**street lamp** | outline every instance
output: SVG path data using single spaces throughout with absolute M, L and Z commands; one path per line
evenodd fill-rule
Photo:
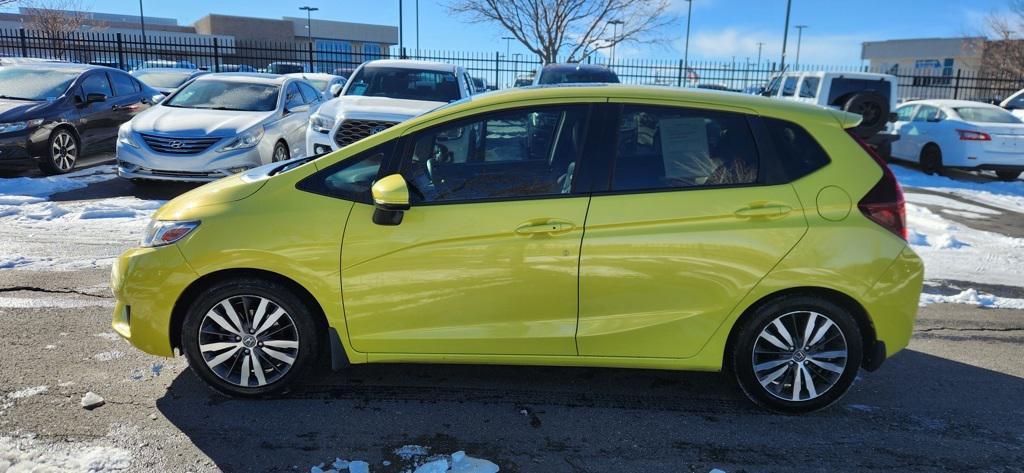
M 140 18 L 140 22 L 141 32 L 143 44 L 143 60 L 148 60 L 148 47 L 145 29 L 144 13 L 143 8 L 143 0 L 139 0 Z
M 612 48 L 610 62 L 613 65 L 615 61 L 615 52 L 617 44 L 617 40 L 618 36 L 617 30 L 618 26 L 624 24 L 623 20 L 616 19 L 609 21 L 609 24 L 613 25 L 613 29 Z
M 787 46 L 789 25 L 790 19 L 792 0 L 787 0 L 787 4 L 785 22 L 781 58 L 779 67 L 781 72 L 785 70 L 786 52 Z
M 766 44 L 763 42 L 759 42 L 757 43 L 758 47 L 757 64 L 755 67 L 760 67 L 760 64 L 762 56 L 762 52 L 763 46 Z
M 312 44 L 311 15 L 312 11 L 318 11 L 319 9 L 317 7 L 303 6 L 298 8 L 307 12 L 307 37 L 310 44 Z
M 693 0 L 686 0 L 688 4 L 687 23 L 685 44 L 684 51 L 684 70 L 688 70 L 688 53 L 690 34 L 692 12 L 692 8 Z
M 398 0 L 398 15 L 399 23 L 398 21 L 399 31 L 399 57 L 404 59 L 404 46 L 403 23 L 403 0 Z
M 799 70 L 800 53 L 802 38 L 802 33 L 803 29 L 807 28 L 807 25 L 795 25 L 794 27 L 798 32 L 798 39 L 796 55 L 794 68 Z

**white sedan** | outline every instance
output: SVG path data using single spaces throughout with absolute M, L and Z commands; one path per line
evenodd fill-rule
M 896 109 L 897 120 L 893 125 L 893 131 L 901 137 L 892 144 L 891 154 L 893 158 L 921 163 L 922 170 L 928 173 L 940 173 L 945 168 L 955 168 L 994 171 L 1001 180 L 1016 180 L 1024 169 L 1024 121 L 999 107 L 983 103 L 958 100 L 918 100 L 904 103 Z

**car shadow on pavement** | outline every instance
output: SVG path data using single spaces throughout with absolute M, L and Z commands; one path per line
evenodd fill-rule
M 496 462 L 503 472 L 530 471 L 707 471 L 711 469 L 791 470 L 805 458 L 807 469 L 828 471 L 914 468 L 974 470 L 980 466 L 1014 464 L 1024 446 L 1024 429 L 1018 395 L 1024 391 L 1024 379 L 907 349 L 892 359 L 877 373 L 865 374 L 841 402 L 825 411 L 802 416 L 777 415 L 752 406 L 734 386 L 731 377 L 723 374 L 619 369 L 436 365 L 359 365 L 338 373 L 317 373 L 287 394 L 264 400 L 229 399 L 212 392 L 190 372 L 180 374 L 156 404 L 160 412 L 222 471 L 301 471 L 336 458 L 368 460 L 374 472 L 405 471 L 413 466 L 395 455 L 394 449 L 409 444 L 426 446 L 434 453 L 461 451 Z
M 203 184 L 200 183 L 156 182 L 134 183 L 124 178 L 117 178 L 92 184 L 84 188 L 53 194 L 49 199 L 56 202 L 104 199 L 119 197 L 134 197 L 145 200 L 170 200 Z

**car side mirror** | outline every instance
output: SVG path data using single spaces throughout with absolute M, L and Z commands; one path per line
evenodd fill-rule
M 104 102 L 107 100 L 107 96 L 102 93 L 88 93 L 86 96 L 85 103 L 88 104 L 100 102 Z
M 410 208 L 409 191 L 406 181 L 400 174 L 392 174 L 381 179 L 374 183 L 371 189 L 372 196 L 375 207 L 375 211 L 373 215 L 373 223 L 380 225 L 397 225 L 401 223 L 405 211 Z
M 329 88 L 329 93 L 332 97 L 336 97 L 340 96 L 343 86 L 342 84 L 332 84 Z

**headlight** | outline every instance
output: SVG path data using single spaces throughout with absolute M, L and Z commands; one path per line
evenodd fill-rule
M 224 152 L 233 150 L 251 148 L 256 146 L 260 141 L 264 135 L 264 126 L 259 126 L 251 130 L 242 133 L 217 150 L 219 152 Z
M 200 221 L 165 221 L 153 220 L 148 224 L 142 243 L 142 247 L 157 247 L 172 244 L 190 234 L 193 230 L 199 226 Z
M 28 128 L 36 127 L 42 124 L 44 120 L 42 119 L 33 119 L 33 120 L 5 123 L 0 123 L 0 133 L 10 133 L 24 130 Z
M 310 123 L 313 131 L 321 133 L 329 133 L 333 129 L 336 122 L 334 118 L 317 114 L 313 116 Z
M 118 143 L 133 147 L 134 148 L 141 148 L 135 141 L 131 133 L 129 123 L 125 123 L 124 125 L 119 128 L 118 137 Z

